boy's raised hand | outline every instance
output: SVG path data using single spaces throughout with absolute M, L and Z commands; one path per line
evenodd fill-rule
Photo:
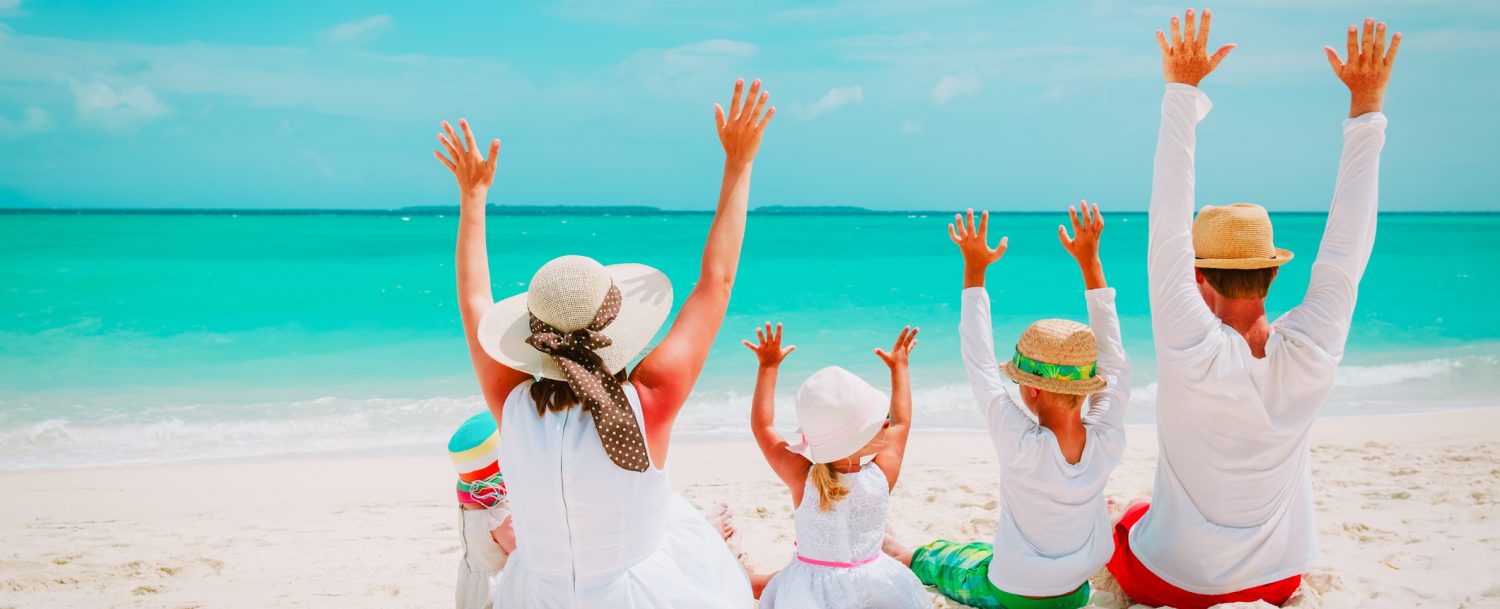
M 874 349 L 874 353 L 889 367 L 893 369 L 907 365 L 910 354 L 918 342 L 916 336 L 920 330 L 907 326 L 902 331 L 898 337 L 891 351 L 887 352 L 879 348 Z
M 1085 200 L 1079 203 L 1083 211 L 1081 220 L 1078 207 L 1070 206 L 1069 211 L 1074 236 L 1069 238 L 1067 228 L 1061 224 L 1058 228 L 1058 237 L 1063 246 L 1081 265 L 1098 258 L 1099 242 L 1104 223 L 1097 204 L 1091 205 Z
M 982 212 L 978 223 L 976 224 L 973 209 L 968 209 L 966 218 L 959 214 L 955 214 L 955 222 L 948 227 L 950 239 L 959 246 L 965 265 L 965 274 L 964 287 L 982 287 L 984 283 L 984 273 L 988 266 L 1001 258 L 1008 247 L 1008 237 L 1002 237 L 995 248 L 990 248 L 987 243 L 988 212 Z
M 1058 237 L 1061 244 L 1077 262 L 1084 276 L 1087 290 L 1106 287 L 1101 262 L 1098 254 L 1100 239 L 1104 226 L 1104 220 L 1097 205 L 1091 205 L 1086 201 L 1080 201 L 1081 215 L 1078 207 L 1070 206 L 1069 213 L 1073 231 L 1071 239 L 1065 226 L 1059 224 Z
M 756 354 L 761 367 L 777 367 L 789 353 L 795 350 L 795 346 L 782 347 L 782 323 L 775 323 L 774 328 L 770 322 L 766 322 L 765 327 L 756 329 L 758 344 L 754 344 L 747 340 L 741 341 L 744 345 Z

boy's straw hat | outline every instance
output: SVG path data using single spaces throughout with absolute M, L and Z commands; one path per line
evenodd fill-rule
M 1192 226 L 1192 237 L 1197 267 L 1219 269 L 1258 269 L 1280 266 L 1293 258 L 1292 251 L 1274 247 L 1272 225 L 1266 210 L 1257 204 L 1237 203 L 1226 206 L 1206 206 L 1198 212 Z
M 672 288 L 666 275 L 648 266 L 637 264 L 618 264 L 605 266 L 585 256 L 562 256 L 543 265 L 532 278 L 527 291 L 496 303 L 483 315 L 478 331 L 479 343 L 490 357 L 516 370 L 556 380 L 567 380 L 554 358 L 527 343 L 533 332 L 529 322 L 530 315 L 564 333 L 580 331 L 592 324 L 612 285 L 618 288 L 620 300 L 617 316 L 597 333 L 608 337 L 611 344 L 594 350 L 600 357 L 611 374 L 619 372 L 646 347 L 667 318 L 672 306 Z
M 1064 319 L 1044 319 L 1034 323 L 1024 331 L 1017 344 L 1015 357 L 1001 365 L 1002 371 L 1015 382 L 1052 392 L 1079 395 L 1085 395 L 1103 390 L 1106 385 L 1104 378 L 1098 375 L 1096 338 L 1087 325 Z
M 799 387 L 795 406 L 798 418 L 797 442 L 787 447 L 789 451 L 802 455 L 815 464 L 833 462 L 850 456 L 870 442 L 885 425 L 891 402 L 886 395 L 859 377 L 840 367 L 830 366 L 813 374 Z

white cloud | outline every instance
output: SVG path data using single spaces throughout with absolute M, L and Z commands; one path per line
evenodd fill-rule
M 906 135 L 915 135 L 920 133 L 923 128 L 923 124 L 910 120 L 904 120 L 901 127 L 902 133 Z
M 715 55 L 748 56 L 755 54 L 759 50 L 757 46 L 751 43 L 726 39 L 711 39 L 674 48 L 667 51 L 667 55 Z
M 393 25 L 393 21 L 389 15 L 381 14 L 338 24 L 327 32 L 327 37 L 334 42 L 347 42 L 371 39 L 391 29 Z
M 74 80 L 69 84 L 75 97 L 75 106 L 79 120 L 110 130 L 124 129 L 139 123 L 148 121 L 166 114 L 168 109 L 147 86 L 136 84 L 112 83 L 102 78 L 97 78 L 88 84 Z
M 46 111 L 39 107 L 31 106 L 25 109 L 20 120 L 14 121 L 4 116 L 0 116 L 0 137 L 17 137 L 24 134 L 48 130 L 51 126 L 50 118 Z
M 4 14 L 9 13 L 19 8 L 22 0 L 0 0 L 0 14 Z
M 982 88 L 982 83 L 977 76 L 972 75 L 958 76 L 946 75 L 932 88 L 932 95 L 933 103 L 938 106 L 943 106 L 956 97 L 978 93 Z
M 325 178 L 333 178 L 337 175 L 331 164 L 319 153 L 309 148 L 304 148 L 300 150 L 300 155 L 306 163 L 320 175 Z
M 840 107 L 852 104 L 862 103 L 864 99 L 862 86 L 855 85 L 832 88 L 825 95 L 816 102 L 802 111 L 803 118 L 809 120 Z
M 725 74 L 734 74 L 738 63 L 758 52 L 758 47 L 751 43 L 726 39 L 711 39 L 667 49 L 644 49 L 624 59 L 613 68 L 614 77 L 620 81 L 627 81 L 643 90 L 655 92 L 693 90 L 707 82 L 714 82 L 714 91 L 718 90 L 718 84 Z
M 854 19 L 875 19 L 944 12 L 961 13 L 961 9 L 971 9 L 982 4 L 981 0 L 927 0 L 923 2 L 911 2 L 907 0 L 840 0 L 829 5 L 802 7 L 780 11 L 774 14 L 775 18 L 786 20 L 807 21 L 844 21 Z

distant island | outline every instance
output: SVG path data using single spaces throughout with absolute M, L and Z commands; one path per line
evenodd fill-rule
M 486 208 L 487 215 L 511 215 L 518 216 L 551 215 L 606 216 L 615 215 L 701 215 L 714 213 L 712 209 L 677 210 L 638 205 L 632 206 L 593 206 L 587 205 L 571 206 L 501 205 L 491 205 Z M 920 212 L 874 210 L 856 206 L 799 206 L 774 205 L 752 208 L 748 213 L 755 215 L 901 215 Z M 457 206 L 413 206 L 399 209 L 400 213 L 429 214 L 456 214 L 459 210 Z

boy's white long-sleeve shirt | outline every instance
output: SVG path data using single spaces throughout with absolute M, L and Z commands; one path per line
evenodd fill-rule
M 1114 550 L 1112 523 L 1102 491 L 1125 450 L 1124 413 L 1129 397 L 1129 366 L 1121 341 L 1112 287 L 1086 291 L 1090 323 L 1098 345 L 1098 373 L 1108 381 L 1105 389 L 1088 397 L 1082 417 L 1087 432 L 1085 449 L 1078 463 L 1070 465 L 1064 458 L 1054 435 L 1011 398 L 994 353 L 988 292 L 980 286 L 963 290 L 960 323 L 961 350 L 971 389 L 987 423 L 1001 466 L 999 519 L 988 577 L 998 589 L 1024 596 L 1055 596 L 1071 593 L 1106 563 Z
M 1195 285 L 1193 243 L 1195 126 L 1212 108 L 1208 97 L 1195 87 L 1171 83 L 1165 91 L 1150 206 L 1149 291 L 1158 367 L 1157 419 L 1160 450 L 1152 506 L 1130 533 L 1131 548 L 1145 566 L 1170 584 L 1198 594 L 1224 594 L 1303 574 L 1317 555 L 1307 433 L 1333 385 L 1350 326 L 1360 280 L 1373 247 L 1377 216 L 1379 158 L 1387 119 L 1378 111 L 1344 121 L 1344 144 L 1332 206 L 1304 301 L 1273 323 L 1263 359 L 1254 359 L 1245 340 L 1210 311 Z

